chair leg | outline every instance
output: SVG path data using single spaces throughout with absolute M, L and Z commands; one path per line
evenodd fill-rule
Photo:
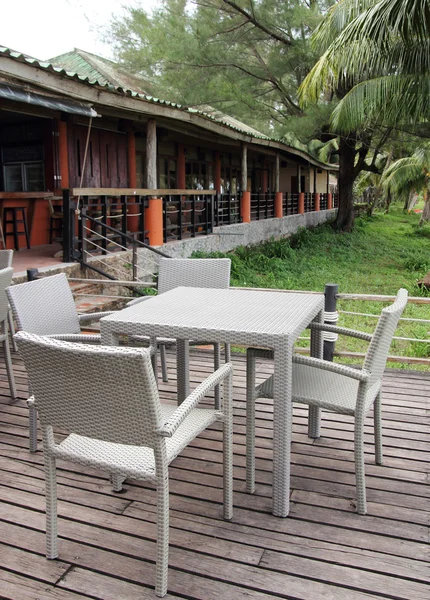
M 15 339 L 14 340 L 15 330 L 13 316 L 11 308 L 9 308 L 8 313 L 8 321 L 10 336 L 11 336 L 12 348 L 14 352 L 18 352 L 18 350 Z
M 375 461 L 377 465 L 382 465 L 383 461 L 383 455 L 382 432 L 381 405 L 381 393 L 379 392 L 375 399 L 374 406 L 374 424 L 375 446 Z
M 125 480 L 126 479 L 122 476 L 114 474 L 110 474 L 110 479 L 112 486 L 112 491 L 118 493 L 122 491 L 123 487 L 122 485 Z
M 220 367 L 221 361 L 221 357 L 220 344 L 218 343 L 214 343 L 214 372 Z M 220 410 L 221 404 L 221 400 L 220 385 L 216 385 L 214 389 L 215 405 L 215 410 Z
M 223 387 L 224 397 L 223 406 L 224 410 L 223 433 L 223 479 L 224 511 L 223 515 L 225 520 L 231 520 L 233 516 L 233 419 L 232 396 L 232 376 L 231 374 L 225 379 Z
M 4 332 L 5 336 L 3 341 L 3 345 L 6 367 L 7 374 L 10 391 L 12 399 L 14 400 L 17 398 L 17 394 L 15 380 L 14 376 L 9 344 L 7 324 L 5 320 L 4 325 Z
M 165 596 L 167 592 L 168 576 L 169 531 L 169 482 L 167 468 L 164 477 L 160 477 L 157 486 L 157 550 L 156 573 L 156 583 L 155 588 L 156 596 L 161 597 Z
M 45 477 L 46 481 L 45 485 L 46 505 L 46 557 L 49 559 L 54 559 L 58 557 L 57 536 L 57 502 L 56 479 L 56 468 L 55 459 L 45 454 L 44 460 L 45 462 Z
M 231 348 L 230 344 L 225 344 L 224 348 L 225 356 L 225 362 L 227 363 L 231 361 Z
M 159 347 L 160 351 L 160 355 L 162 374 L 162 380 L 167 383 L 169 380 L 167 371 L 166 354 L 166 348 L 165 344 L 160 344 Z
M 358 513 L 363 515 L 367 513 L 366 498 L 365 472 L 363 437 L 364 415 L 357 414 L 355 415 L 354 438 L 355 470 L 356 476 L 356 489 L 357 511 Z
M 321 413 L 321 409 L 315 406 L 309 405 L 308 420 L 308 437 L 316 439 L 320 437 L 320 429 Z
M 247 358 L 246 373 L 246 493 L 254 493 L 255 489 L 255 399 L 255 357 L 250 357 L 248 352 Z

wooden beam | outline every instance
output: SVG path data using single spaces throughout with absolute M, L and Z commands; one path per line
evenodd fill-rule
M 116 196 L 120 195 L 129 196 L 135 196 L 140 195 L 144 196 L 157 195 L 163 196 L 168 195 L 215 195 L 217 190 L 202 190 L 180 189 L 167 189 L 127 188 L 73 188 L 71 191 L 71 195 L 76 196 L 98 196 L 102 195 L 111 196 Z M 46 197 L 54 195 L 48 192 L 49 193 L 33 192 L 41 197 Z M 19 194 L 24 194 L 20 197 L 31 197 L 31 193 L 25 193 L 19 192 Z M 2 194 L 12 195 L 15 193 L 0 193 L 0 199 Z

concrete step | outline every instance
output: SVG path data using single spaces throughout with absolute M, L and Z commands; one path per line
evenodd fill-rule
M 93 283 L 77 282 L 69 282 L 73 294 L 75 299 L 75 303 L 78 313 L 82 314 L 85 313 L 100 312 L 114 310 L 118 310 L 124 307 L 128 299 L 118 298 L 111 292 L 110 294 L 103 294 L 104 287 Z

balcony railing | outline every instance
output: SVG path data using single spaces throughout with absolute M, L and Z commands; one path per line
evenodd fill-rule
M 214 223 L 216 226 L 227 225 L 238 223 L 241 221 L 240 212 L 240 194 L 235 194 L 228 193 L 224 194 L 218 194 L 216 197 L 215 202 Z
M 163 238 L 165 243 L 170 240 L 179 240 L 190 237 L 195 237 L 199 235 L 207 235 L 213 232 L 214 215 L 213 215 L 215 204 L 214 200 L 215 192 L 211 190 L 193 191 L 195 190 L 187 190 L 185 194 L 179 194 L 163 196 Z
M 275 194 L 272 192 L 261 192 L 251 193 L 251 220 L 259 220 L 271 218 L 275 217 L 274 201 L 275 203 Z

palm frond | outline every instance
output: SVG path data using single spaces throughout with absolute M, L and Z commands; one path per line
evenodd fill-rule
M 376 121 L 388 126 L 396 126 L 399 122 L 415 124 L 423 120 L 427 120 L 430 113 L 430 78 L 426 76 L 416 77 L 403 77 L 399 75 L 391 75 L 365 81 L 357 85 L 344 97 L 333 111 L 331 121 L 332 126 L 335 131 L 344 132 L 353 130 L 360 126 L 366 126 Z

